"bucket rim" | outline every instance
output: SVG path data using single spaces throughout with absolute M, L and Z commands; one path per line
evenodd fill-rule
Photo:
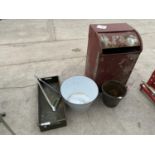
M 117 97 L 112 96 L 107 93 L 103 88 L 103 86 L 107 83 L 111 82 L 115 82 L 115 83 L 119 84 L 125 88 L 125 92 L 124 95 L 120 96 L 123 97 L 125 96 L 127 92 L 127 88 L 125 84 L 124 86 L 120 81 L 114 80 L 111 80 L 104 82 L 101 87 L 102 93 L 103 96 L 103 92 L 109 97 L 113 99 L 122 100 Z

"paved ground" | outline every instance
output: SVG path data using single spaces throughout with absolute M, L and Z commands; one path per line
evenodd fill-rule
M 0 23 L 0 112 L 7 112 L 5 119 L 12 128 L 17 134 L 155 134 L 155 105 L 139 92 L 139 84 L 141 80 L 147 80 L 154 69 L 155 65 L 155 46 L 154 42 L 155 38 L 155 20 L 2 20 Z M 68 126 L 42 133 L 37 126 L 38 117 L 37 112 L 38 105 L 37 100 L 37 89 L 34 74 L 40 75 L 40 77 L 56 75 L 60 76 L 61 81 L 73 75 L 83 75 L 84 73 L 87 46 L 88 26 L 91 23 L 111 23 L 114 22 L 127 22 L 136 28 L 142 36 L 144 44 L 144 52 L 141 54 L 128 82 L 129 89 L 127 94 L 123 101 L 114 109 L 107 108 L 102 103 L 100 95 L 89 111 L 83 114 L 75 112 L 68 108 L 66 114 L 67 116 Z M 0 134 L 10 134 L 1 123 L 0 122 Z M 78 51 L 74 49 L 81 49 Z

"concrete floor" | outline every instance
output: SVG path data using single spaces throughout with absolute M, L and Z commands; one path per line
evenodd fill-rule
M 155 105 L 142 94 L 139 90 L 139 85 L 142 80 L 147 80 L 155 68 L 155 20 L 2 20 L 0 23 L 0 112 L 7 112 L 5 119 L 14 131 L 18 134 L 98 134 L 155 134 Z M 132 73 L 128 82 L 128 92 L 126 96 L 115 109 L 111 109 L 103 106 L 100 95 L 88 112 L 82 113 L 75 112 L 68 108 L 66 112 L 68 125 L 67 127 L 52 130 L 45 132 L 40 132 L 37 125 L 38 119 L 38 115 L 37 86 L 34 78 L 34 74 L 44 77 L 48 76 L 59 75 L 61 81 L 73 75 L 84 75 L 88 35 L 88 25 L 92 23 L 112 23 L 115 22 L 126 22 L 130 24 L 138 30 L 142 36 L 144 44 L 144 49 Z M 0 124 L 0 134 L 9 134 L 1 122 Z

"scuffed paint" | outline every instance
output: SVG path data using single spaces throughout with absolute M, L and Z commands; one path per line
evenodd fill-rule
M 94 80 L 97 74 L 99 62 L 99 54 L 100 56 L 99 51 L 96 58 L 96 63 L 95 61 L 96 66 L 95 67 L 93 76 L 94 78 Z
M 108 36 L 104 34 L 103 33 L 100 37 L 100 40 L 102 44 L 103 44 L 105 48 L 113 48 L 124 47 L 131 46 L 129 47 L 138 46 L 140 44 L 138 39 L 137 36 L 132 34 L 128 35 L 116 35 Z
M 129 35 L 126 40 L 126 45 L 129 46 L 137 46 L 139 42 L 136 36 L 132 35 Z

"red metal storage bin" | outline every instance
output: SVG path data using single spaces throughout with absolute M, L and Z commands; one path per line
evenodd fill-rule
M 89 36 L 87 54 L 86 62 L 85 75 L 91 78 L 101 87 L 102 83 L 108 80 L 117 80 L 123 83 L 125 85 L 127 81 L 139 56 L 139 55 L 142 50 L 142 41 L 140 36 L 136 30 L 127 24 L 125 23 L 117 23 L 113 24 L 94 24 L 90 25 L 89 30 Z

